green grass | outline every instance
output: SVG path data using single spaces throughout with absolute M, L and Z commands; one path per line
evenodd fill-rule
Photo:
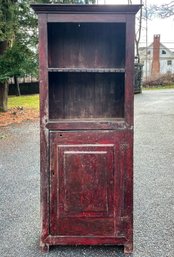
M 8 109 L 17 107 L 30 108 L 34 109 L 39 110 L 39 95 L 37 94 L 33 95 L 29 95 L 19 96 L 9 96 L 8 101 Z M 145 88 L 143 86 L 143 90 L 152 90 L 169 89 L 174 88 L 174 85 L 168 85 L 166 86 L 160 86 Z
M 174 85 L 170 85 L 162 86 L 158 85 L 160 86 L 154 86 L 144 87 L 141 89 L 146 90 L 154 90 L 167 89 L 173 89 L 174 87 Z
M 38 95 L 33 95 L 17 96 L 9 96 L 8 101 L 8 108 L 11 109 L 9 108 L 19 107 L 30 108 L 39 110 L 39 95 L 37 94 Z

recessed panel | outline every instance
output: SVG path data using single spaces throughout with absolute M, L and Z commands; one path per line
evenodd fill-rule
M 104 212 L 108 213 L 108 204 L 107 181 L 107 160 L 106 151 L 64 151 L 64 162 L 63 166 L 64 172 L 64 181 L 65 193 L 64 210 L 67 214 L 78 213 L 88 213 Z
M 59 184 L 60 189 L 61 187 L 62 196 L 60 200 L 62 208 L 59 211 L 59 215 L 64 216 L 76 216 L 83 217 L 87 215 L 92 217 L 101 216 L 105 216 L 112 215 L 113 213 L 111 190 L 113 186 L 113 153 L 114 149 L 110 146 L 106 147 L 100 146 L 93 146 L 78 145 L 74 146 L 58 146 L 57 157 L 59 161 L 58 163 L 59 177 L 60 175 Z
M 52 183 L 51 188 L 51 196 L 54 200 L 51 205 L 51 217 L 55 217 L 53 223 L 51 221 L 51 230 L 52 234 L 67 235 L 105 235 L 110 236 L 114 235 L 115 224 L 114 219 L 114 162 L 115 164 L 114 156 L 115 154 L 114 145 L 110 144 L 108 145 L 96 144 L 60 145 L 59 144 L 53 148 L 55 149 L 52 153 L 52 163 L 54 155 L 54 174 L 51 178 Z

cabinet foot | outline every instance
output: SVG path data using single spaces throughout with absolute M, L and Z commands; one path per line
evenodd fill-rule
M 40 248 L 41 252 L 45 253 L 48 252 L 49 252 L 49 244 L 44 243 L 40 243 Z
M 133 243 L 126 243 L 124 246 L 124 252 L 125 254 L 129 254 L 133 253 Z

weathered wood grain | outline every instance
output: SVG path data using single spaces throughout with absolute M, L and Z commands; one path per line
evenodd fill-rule
M 40 245 L 42 251 L 49 251 L 49 245 L 99 245 L 103 244 L 124 245 L 124 253 L 131 253 L 133 249 L 133 87 L 134 65 L 134 24 L 135 14 L 141 6 L 137 5 L 123 5 L 119 6 L 99 5 L 42 5 L 31 5 L 39 15 L 39 47 L 40 69 L 41 157 L 41 236 Z

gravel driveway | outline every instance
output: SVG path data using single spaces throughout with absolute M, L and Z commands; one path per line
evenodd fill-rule
M 149 90 L 135 96 L 135 134 L 134 185 L 134 254 L 130 256 L 139 257 L 174 257 L 174 90 Z M 0 128 L 0 237 L 0 257 L 38 257 L 43 256 L 56 257 L 124 257 L 121 247 L 106 246 L 86 247 L 52 247 L 49 254 L 41 254 L 39 250 L 39 126 L 37 122 L 26 122 L 19 125 L 14 125 L 4 128 Z

